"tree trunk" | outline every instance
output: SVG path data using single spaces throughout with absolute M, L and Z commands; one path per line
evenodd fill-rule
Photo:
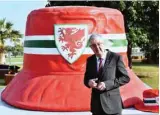
M 0 53 L 0 64 L 6 64 L 5 54 L 4 53 Z
M 157 49 L 149 51 L 148 55 L 147 53 L 146 55 L 147 61 L 145 61 L 149 64 L 159 64 L 159 49 Z
M 132 45 L 128 40 L 128 47 L 127 45 L 128 52 L 127 50 L 128 61 L 128 65 L 130 68 L 131 70 L 132 68 L 132 56 L 131 58 L 132 50 Z
M 155 49 L 151 52 L 151 58 L 154 64 L 159 64 L 159 48 Z

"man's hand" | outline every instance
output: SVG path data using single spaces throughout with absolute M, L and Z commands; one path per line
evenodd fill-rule
M 95 82 L 99 79 L 97 78 L 93 79 L 90 79 L 88 83 L 88 85 L 92 88 L 96 88 L 97 87 L 97 83 Z
M 99 82 L 97 88 L 98 90 L 102 91 L 106 89 L 105 83 L 103 82 Z

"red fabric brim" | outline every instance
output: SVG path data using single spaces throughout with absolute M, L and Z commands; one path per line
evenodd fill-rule
M 17 74 L 11 82 L 10 82 L 2 93 L 2 100 L 3 100 L 9 104 L 20 108 L 32 110 L 49 111 L 88 111 L 90 110 L 90 106 L 91 90 L 88 88 L 84 86 L 83 81 L 84 77 L 84 73 L 80 72 L 55 72 L 46 74 L 42 73 L 38 73 L 31 71 L 27 71 L 23 70 Z M 123 103 L 125 107 L 129 107 L 135 105 L 139 99 L 142 99 L 142 93 L 146 88 L 144 84 L 133 72 L 133 71 L 128 68 L 127 69 L 127 70 L 131 79 L 131 81 L 127 84 L 120 88 L 121 90 L 121 94 Z
M 52 73 L 52 75 L 49 75 L 34 73 L 33 72 L 21 71 L 8 85 L 2 93 L 2 100 L 3 100 L 9 104 L 17 107 L 20 108 L 32 110 L 51 111 L 88 111 L 90 108 L 90 90 L 84 86 L 83 82 L 84 74 L 80 73 L 78 74 L 73 72 L 72 74 L 60 72 L 62 73 Z
M 141 111 L 150 112 L 159 113 L 159 106 L 145 106 L 143 102 L 142 101 L 138 103 L 135 105 L 135 108 Z

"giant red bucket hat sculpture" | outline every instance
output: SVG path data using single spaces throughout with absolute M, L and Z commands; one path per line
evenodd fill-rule
M 127 70 L 129 74 L 131 79 L 130 83 L 124 86 L 119 90 L 121 90 L 122 100 L 125 107 L 131 106 L 135 104 L 139 98 L 143 99 L 142 93 L 146 88 L 145 86 L 132 71 L 128 67 L 128 61 L 126 53 L 127 51 L 127 42 L 125 33 L 123 16 L 120 11 L 116 10 L 117 9 L 104 8 L 77 6 L 65 6 L 61 7 L 56 7 L 44 8 L 32 11 L 28 16 L 26 25 L 26 29 L 24 45 L 24 59 L 23 68 L 5 89 L 2 93 L 2 100 L 9 104 L 20 108 L 33 110 L 50 111 L 89 111 L 90 107 L 90 95 L 91 91 L 83 85 L 83 81 L 85 69 L 86 59 L 93 53 L 87 44 L 89 35 L 92 33 L 100 33 L 103 37 L 105 43 L 106 39 L 110 45 L 109 49 L 113 51 L 122 55 Z

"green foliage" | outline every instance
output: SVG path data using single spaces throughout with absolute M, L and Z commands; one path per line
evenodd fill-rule
M 140 46 L 145 52 L 148 59 L 152 60 L 152 62 L 158 63 L 159 55 L 159 50 L 158 52 L 159 46 L 159 1 L 124 1 L 120 0 L 122 1 L 50 1 L 46 6 L 46 7 L 55 6 L 64 6 L 71 5 L 88 6 L 107 7 L 114 8 L 120 10 L 124 16 L 125 26 L 128 42 L 128 56 L 130 63 L 131 61 L 131 51 L 132 47 Z M 156 52 L 156 56 L 155 54 Z
M 9 52 L 13 53 L 11 54 L 16 57 L 18 55 L 22 55 L 23 53 L 23 46 L 19 44 L 14 45 L 16 46 L 7 46 L 5 47 L 5 51 L 9 53 Z
M 11 22 L 6 22 L 6 19 L 0 19 L 0 53 L 4 53 L 5 49 L 5 44 L 4 44 L 6 39 L 9 39 L 15 43 L 16 43 L 19 41 L 16 39 L 21 38 L 22 38 L 22 34 L 20 34 L 20 32 L 16 30 L 12 29 L 13 25 Z

